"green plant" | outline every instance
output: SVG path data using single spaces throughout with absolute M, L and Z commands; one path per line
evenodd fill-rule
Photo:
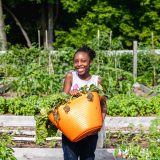
M 2 114 L 6 112 L 5 99 L 4 98 L 0 96 L 0 114 Z
M 49 105 L 45 105 L 44 103 L 44 105 L 40 110 L 38 115 L 35 115 L 36 125 L 36 143 L 38 144 L 42 144 L 47 140 L 45 139 L 49 136 L 51 136 L 55 135 L 55 132 L 54 132 L 56 129 L 54 125 L 48 120 L 48 114 L 57 107 L 61 104 L 65 103 L 68 99 L 68 95 L 61 93 L 57 94 L 55 94 L 49 97 L 48 97 L 50 101 L 49 100 L 50 104 Z
M 121 116 L 143 116 L 156 114 L 160 112 L 160 100 L 159 96 L 153 97 L 149 99 L 147 99 L 144 97 L 139 97 L 132 93 L 133 94 L 128 95 L 124 94 L 118 94 L 116 95 L 112 98 L 107 101 L 108 110 L 108 114 L 112 116 L 120 115 Z
M 14 155 L 14 150 L 12 148 L 8 147 L 8 146 L 12 144 L 13 145 L 14 144 L 12 140 L 12 137 L 8 135 L 6 134 L 8 133 L 3 133 L 2 135 L 1 133 L 0 140 L 0 160 L 16 160 L 15 156 Z
M 114 154 L 116 158 L 118 158 L 126 160 L 134 159 L 141 160 L 159 160 L 160 154 L 160 143 L 159 141 L 160 137 L 159 128 L 160 122 L 160 118 L 158 115 L 156 119 L 152 121 L 149 131 L 149 133 L 144 133 L 144 129 L 142 127 L 139 133 L 133 136 L 132 133 L 134 130 L 134 128 L 133 127 L 131 131 L 130 129 L 130 134 L 121 136 L 121 138 L 117 144 L 117 148 L 115 150 Z M 146 145 L 142 145 L 144 144 L 141 142 L 145 142 Z

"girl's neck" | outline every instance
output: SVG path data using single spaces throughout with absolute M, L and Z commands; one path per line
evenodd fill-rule
M 87 73 L 83 75 L 79 75 L 77 74 L 80 79 L 85 80 L 90 80 L 91 79 L 91 75 L 88 73 Z

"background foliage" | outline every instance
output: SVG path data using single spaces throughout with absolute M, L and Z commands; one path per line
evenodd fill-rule
M 39 109 L 37 107 L 40 102 L 39 98 L 44 98 L 57 93 L 62 92 L 63 80 L 67 72 L 74 69 L 72 59 L 75 50 L 72 48 L 64 48 L 62 51 L 61 49 L 55 52 L 51 52 L 50 50 L 42 50 L 36 47 L 30 48 L 13 47 L 12 50 L 1 56 L 0 61 L 2 65 L 0 67 L 0 72 L 4 75 L 3 79 L 1 79 L 0 84 L 6 85 L 10 85 L 10 91 L 17 93 L 17 97 L 13 100 L 7 100 L 7 101 L 3 98 L 0 99 L 1 103 L 1 114 L 9 112 L 14 114 L 33 115 L 37 113 Z M 110 52 L 103 51 L 98 49 L 96 58 L 91 66 L 91 73 L 96 74 L 101 76 L 103 83 L 103 88 L 104 92 L 107 97 L 108 107 L 108 115 L 134 116 L 141 115 L 141 116 L 155 114 L 159 112 L 159 97 L 153 98 L 149 100 L 143 97 L 137 97 L 133 92 L 133 85 L 135 82 L 132 75 L 132 63 L 133 55 L 125 53 L 123 54 L 110 54 Z M 160 71 L 159 61 L 160 55 L 154 54 L 148 50 L 149 51 L 144 53 L 142 52 L 138 53 L 138 73 L 137 82 L 150 87 L 151 91 L 159 95 Z
M 160 9 L 159 1 L 157 0 L 152 1 L 148 0 L 144 0 L 140 1 L 136 0 L 126 1 L 120 1 L 116 0 L 114 1 L 90 0 L 85 1 L 83 0 L 73 1 L 75 0 L 49 0 L 45 1 L 41 0 L 34 0 L 26 1 L 22 0 L 18 1 L 14 0 L 10 1 L 7 0 L 3 1 L 3 5 L 7 6 L 14 14 L 21 23 L 21 24 L 26 31 L 33 45 L 38 43 L 37 33 L 40 29 L 42 36 L 47 28 L 48 26 L 44 27 L 47 19 L 44 21 L 42 21 L 42 14 L 47 18 L 46 12 L 47 10 L 47 5 L 53 6 L 53 17 L 55 20 L 53 26 L 54 33 L 53 45 L 55 49 L 63 47 L 78 47 L 84 43 L 95 47 L 95 43 L 97 42 L 97 31 L 100 30 L 100 36 L 101 42 L 98 47 L 101 49 L 111 49 L 132 48 L 132 41 L 136 39 L 137 40 L 142 43 L 151 46 L 154 42 L 154 47 L 158 48 L 160 40 L 159 38 L 160 28 L 160 13 L 159 9 Z M 7 35 L 8 43 L 13 44 L 17 44 L 25 45 L 24 39 L 20 30 L 16 25 L 13 19 L 8 12 L 4 9 L 6 31 Z M 151 36 L 152 32 L 154 34 L 153 43 Z M 28 10 L 32 10 L 32 12 L 27 12 Z M 45 12 L 43 9 L 44 6 Z

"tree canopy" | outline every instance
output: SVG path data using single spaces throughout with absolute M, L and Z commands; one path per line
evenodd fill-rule
M 1 2 L 10 9 L 17 17 L 19 21 L 22 25 L 28 35 L 30 39 L 31 43 L 38 43 L 37 38 L 37 30 L 40 29 L 43 33 L 43 40 L 44 38 L 44 30 L 49 30 L 50 27 L 53 31 L 48 34 L 51 34 L 52 44 L 55 49 L 63 47 L 78 47 L 83 44 L 88 44 L 94 47 L 99 47 L 99 49 L 111 49 L 132 48 L 132 41 L 136 40 L 143 44 L 151 46 L 152 42 L 153 34 L 154 36 L 154 46 L 158 48 L 160 40 L 159 36 L 160 32 L 160 5 L 159 0 L 132 0 L 128 1 L 122 0 L 121 1 L 117 0 L 112 1 L 106 0 L 107 1 L 99 0 L 54 0 L 31 0 L 27 1 L 23 0 L 6 0 Z M 8 26 L 7 35 L 8 42 L 12 44 L 21 43 L 25 44 L 26 42 L 22 41 L 22 36 L 18 30 L 17 35 L 13 35 L 18 29 L 13 21 L 10 16 L 4 8 L 5 22 L 5 26 Z M 52 17 L 49 17 L 47 5 L 52 6 L 51 10 L 53 10 Z M 53 22 L 49 26 L 48 22 L 49 23 L 52 18 Z

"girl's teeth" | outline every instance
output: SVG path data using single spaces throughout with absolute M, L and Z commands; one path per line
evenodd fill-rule
M 79 69 L 77 70 L 79 71 L 83 71 L 85 69 L 81 68 Z

